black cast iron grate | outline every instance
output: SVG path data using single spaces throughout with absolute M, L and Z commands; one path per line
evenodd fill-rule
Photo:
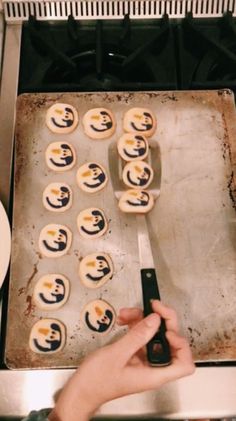
M 223 18 L 197 19 L 189 15 L 185 19 L 177 20 L 169 20 L 166 14 L 162 19 L 150 20 L 131 20 L 127 14 L 123 20 L 95 21 L 76 21 L 71 15 L 66 22 L 38 22 L 32 15 L 23 28 L 19 82 L 19 93 L 26 92 L 123 91 L 209 89 L 227 88 L 236 90 L 236 21 L 229 12 Z

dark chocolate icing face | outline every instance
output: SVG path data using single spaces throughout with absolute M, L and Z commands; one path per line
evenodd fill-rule
M 132 148 L 133 152 L 134 153 L 132 153 L 125 148 L 123 150 L 124 154 L 129 158 L 141 157 L 144 155 L 145 155 L 147 149 L 146 144 L 146 143 L 142 137 L 143 136 L 135 136 L 135 143 Z
M 55 161 L 53 158 L 50 158 L 50 161 L 57 167 L 65 167 L 71 164 L 74 160 L 73 152 L 69 145 L 67 144 L 62 144 L 60 145 L 61 151 L 61 153 L 59 157 L 60 161 L 60 162 Z
M 88 311 L 85 314 L 85 321 L 88 327 L 93 331 L 101 333 L 106 332 L 109 328 L 112 323 L 113 319 L 113 312 L 108 309 L 101 315 L 103 316 L 98 317 L 96 321 L 96 325 L 91 323 L 90 320 L 90 315 Z
M 98 269 L 97 267 L 97 272 L 101 274 L 102 275 L 96 276 L 94 276 L 89 273 L 86 274 L 86 276 L 89 280 L 94 281 L 99 281 L 101 280 L 112 271 L 107 260 L 104 256 L 97 256 L 96 258 Z
M 46 298 L 44 294 L 42 293 L 39 294 L 40 297 L 43 302 L 47 304 L 53 304 L 61 302 L 65 297 L 65 287 L 64 283 L 62 279 L 57 278 L 54 282 L 55 283 L 54 288 L 50 291 L 51 299 Z
M 141 191 L 139 196 L 138 198 L 137 196 L 135 200 L 127 200 L 127 203 L 132 206 L 148 206 L 149 202 L 149 196 L 147 192 Z
M 104 132 L 112 128 L 113 125 L 111 117 L 108 112 L 104 111 L 100 111 L 99 113 L 101 118 L 98 119 L 98 123 L 95 127 L 95 124 L 91 124 L 90 127 L 96 132 Z
M 47 202 L 50 206 L 51 207 L 55 209 L 59 209 L 67 206 L 70 200 L 70 193 L 69 189 L 65 186 L 61 186 L 60 189 L 60 195 L 57 199 L 56 197 L 56 201 L 58 204 L 56 205 L 51 202 L 49 197 L 47 195 L 46 200 Z
M 54 125 L 59 128 L 67 128 L 72 126 L 74 122 L 74 114 L 73 110 L 69 107 L 65 107 L 64 113 L 63 111 L 62 114 L 63 114 L 61 117 L 61 109 L 59 114 L 59 111 L 58 113 L 58 117 L 51 117 L 51 120 Z M 57 113 L 56 109 L 55 112 L 56 113 Z
M 92 163 L 89 165 L 89 169 L 92 170 L 93 175 L 92 176 L 92 180 L 95 182 L 84 182 L 83 184 L 86 186 L 92 188 L 90 189 L 96 188 L 103 184 L 106 180 L 106 176 L 101 167 L 98 165 L 94 163 Z
M 46 336 L 47 339 L 43 340 L 48 344 L 48 346 L 42 345 L 39 343 L 38 339 L 33 339 L 34 344 L 37 349 L 42 352 L 46 352 L 55 351 L 61 346 L 61 342 L 62 338 L 60 326 L 56 323 L 52 323 L 50 326 L 49 332 Z
M 55 247 L 50 246 L 47 241 L 48 240 L 43 240 L 43 243 L 46 249 L 53 252 L 57 252 L 65 250 L 67 246 L 67 232 L 63 229 L 59 229 L 59 234 L 56 241 L 55 239 L 53 242 L 55 245 Z
M 153 119 L 150 113 L 146 112 L 144 112 L 140 123 L 139 125 L 138 122 L 133 122 L 133 121 L 130 123 L 133 129 L 137 131 L 147 131 L 152 129 L 153 127 Z
M 99 210 L 95 210 L 91 213 L 93 217 L 93 222 L 92 226 L 95 228 L 92 230 L 90 230 L 86 228 L 83 226 L 81 226 L 81 229 L 86 233 L 90 235 L 94 235 L 97 234 L 103 230 L 105 226 L 105 220 L 102 214 Z
M 131 177 L 131 171 L 127 171 L 127 178 L 131 185 L 132 184 L 134 186 L 145 186 L 148 182 L 150 178 L 151 174 L 151 172 L 149 168 L 148 167 L 144 167 L 143 171 L 141 175 L 137 177 L 137 181 L 133 180 Z

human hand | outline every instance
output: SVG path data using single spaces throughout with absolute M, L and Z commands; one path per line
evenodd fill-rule
M 166 383 L 194 373 L 194 365 L 189 345 L 185 338 L 180 336 L 177 319 L 175 312 L 156 300 L 152 302 L 153 313 L 143 319 L 142 310 L 135 308 L 121 309 L 117 321 L 119 325 L 128 325 L 130 329 L 123 337 L 116 342 L 99 349 L 89 355 L 69 381 L 61 393 L 53 411 L 49 416 L 49 420 L 87 421 L 97 408 L 107 401 L 126 395 L 159 388 Z M 164 318 L 166 323 L 166 334 L 170 347 L 172 360 L 170 365 L 165 367 L 150 367 L 147 362 L 144 348 L 147 342 L 154 336 L 160 325 L 160 317 Z

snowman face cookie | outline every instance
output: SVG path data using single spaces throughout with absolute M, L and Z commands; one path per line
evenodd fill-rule
M 153 176 L 154 174 L 152 169 L 146 162 L 142 161 L 134 161 L 136 162 L 131 162 L 125 165 L 122 175 L 123 180 L 126 185 L 132 188 L 137 188 L 144 189 L 148 187 L 152 181 L 153 180 Z
M 65 142 L 53 142 L 47 147 L 45 155 L 46 161 L 47 166 L 52 170 L 54 171 L 61 172 L 69 170 L 75 165 L 76 161 L 76 156 L 74 148 L 69 143 Z
M 72 239 L 72 234 L 70 230 L 66 226 L 57 224 L 48 224 L 41 230 L 39 238 L 39 248 L 41 252 L 44 256 L 53 258 L 58 257 L 65 255 L 68 251 L 71 245 Z
M 31 350 L 36 353 L 45 354 L 49 354 L 54 353 L 60 351 L 64 347 L 66 340 L 66 330 L 64 324 L 58 320 L 54 319 L 42 319 L 35 323 L 31 330 L 29 341 L 29 345 Z
M 80 234 L 85 238 L 96 238 L 102 236 L 106 231 L 108 227 L 108 224 L 105 215 L 102 210 L 101 210 L 97 208 L 89 208 L 80 212 L 77 218 L 77 226 Z
M 86 305 L 82 312 L 82 317 L 81 317 L 87 328 L 94 332 L 100 333 L 101 334 L 108 333 L 111 329 L 115 321 L 116 316 L 114 310 L 110 304 L 105 301 L 101 300 L 94 300 Z
M 72 204 L 72 191 L 70 187 L 65 183 L 50 183 L 45 189 L 43 193 L 43 204 L 46 209 L 55 212 L 63 212 L 70 208 Z
M 97 108 L 89 110 L 84 116 L 83 119 L 83 124 L 86 135 L 93 139 L 102 139 L 106 138 L 111 137 L 115 130 L 116 124 L 113 116 L 111 112 L 104 108 Z
M 40 278 L 36 284 L 34 289 L 33 298 L 35 303 L 40 309 L 45 310 L 52 310 L 57 309 L 63 306 L 66 302 L 68 298 L 70 289 L 70 285 L 68 279 L 62 275 L 58 274 L 47 274 Z
M 80 279 L 85 286 L 89 288 L 96 288 L 100 287 L 105 284 L 108 280 L 112 278 L 113 274 L 113 266 L 112 261 L 109 255 L 104 253 L 94 253 L 84 257 L 80 263 L 79 268 L 79 275 Z
M 76 127 L 78 123 L 78 114 L 75 108 L 68 104 L 60 103 L 56 103 L 49 108 L 46 115 L 46 123 L 49 129 L 54 133 L 63 134 L 67 134 L 72 132 Z
M 99 164 L 92 162 L 83 165 L 78 169 L 77 174 L 77 182 L 80 188 L 84 191 L 89 193 L 93 193 L 98 191 L 104 188 L 107 183 L 108 180 L 105 169 Z
M 119 154 L 124 161 L 134 161 L 141 160 L 146 158 L 148 154 L 148 142 L 146 138 L 142 135 L 141 135 L 129 133 L 128 134 L 124 134 L 118 141 L 117 146 Z
M 136 107 L 138 108 L 133 108 L 127 111 L 124 116 L 123 125 L 124 131 L 131 133 L 138 133 L 143 134 L 148 137 L 152 136 L 156 129 L 156 120 L 154 115 L 151 111 L 151 110 L 144 108 L 140 108 Z
M 134 190 L 128 190 L 122 194 L 118 204 L 121 211 L 128 213 L 146 213 L 150 211 L 153 207 L 154 203 L 154 199 L 152 194 L 146 191 L 138 190 L 132 189 Z

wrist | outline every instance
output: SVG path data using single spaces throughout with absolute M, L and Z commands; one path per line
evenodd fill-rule
M 65 386 L 59 395 L 54 408 L 48 417 L 49 421 L 89 421 L 93 415 L 97 408 L 97 406 L 93 403 L 91 395 L 87 396 L 84 390 L 77 371 L 71 378 Z

